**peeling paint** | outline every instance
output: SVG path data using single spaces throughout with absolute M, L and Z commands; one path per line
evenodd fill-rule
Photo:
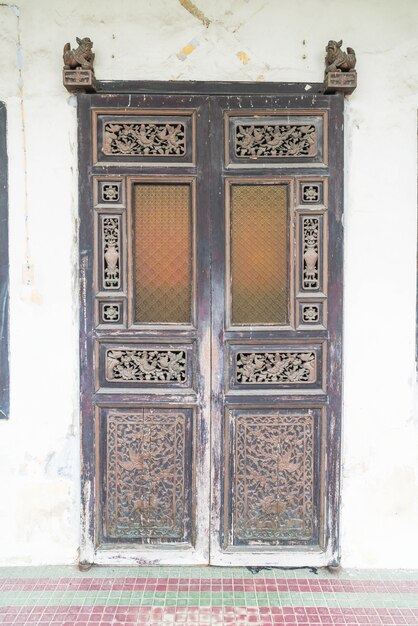
M 185 46 L 178 52 L 176 56 L 179 60 L 184 61 L 200 44 L 198 40 L 194 38 Z
M 192 16 L 201 21 L 204 26 L 207 27 L 209 26 L 211 22 L 209 18 L 207 18 L 201 10 L 190 0 L 179 0 L 179 2 Z

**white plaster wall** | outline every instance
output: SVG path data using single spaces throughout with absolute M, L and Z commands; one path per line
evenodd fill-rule
M 362 567 L 418 567 L 418 424 L 414 362 L 416 218 L 416 141 L 418 97 L 418 3 L 414 0 L 201 0 L 195 3 L 211 22 L 207 28 L 174 0 L 71 0 L 21 0 L 18 6 L 0 2 L 0 99 L 7 103 L 10 184 L 11 338 L 11 414 L 9 422 L 0 422 L 0 564 L 72 563 L 77 559 L 79 506 L 78 355 L 76 264 L 77 201 L 76 114 L 74 101 L 61 86 L 62 45 L 78 36 L 91 36 L 96 53 L 96 76 L 101 79 L 156 79 L 321 81 L 325 45 L 330 38 L 340 39 L 357 50 L 359 87 L 346 103 L 345 391 L 342 514 L 342 565 Z M 182 62 L 176 54 L 194 38 L 200 45 Z

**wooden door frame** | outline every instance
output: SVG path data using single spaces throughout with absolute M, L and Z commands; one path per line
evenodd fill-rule
M 94 384 L 93 355 L 88 345 L 89 332 L 93 325 L 93 312 L 91 286 L 93 282 L 93 269 L 91 261 L 93 250 L 92 233 L 90 221 L 91 193 L 87 164 L 92 163 L 91 120 L 91 99 L 101 95 L 116 96 L 126 94 L 205 96 L 253 96 L 261 100 L 262 96 L 290 96 L 293 103 L 297 100 L 306 108 L 319 108 L 323 101 L 329 109 L 329 133 L 332 138 L 329 147 L 329 172 L 334 182 L 330 187 L 329 236 L 334 245 L 330 250 L 328 306 L 333 312 L 329 317 L 331 324 L 328 329 L 333 348 L 332 359 L 328 359 L 329 375 L 329 402 L 330 416 L 328 424 L 326 469 L 327 475 L 327 505 L 324 547 L 321 553 L 309 555 L 309 565 L 337 565 L 340 559 L 339 542 L 339 517 L 341 454 L 342 368 L 343 231 L 342 226 L 343 202 L 343 120 L 344 100 L 341 94 L 323 96 L 323 84 L 310 84 L 308 92 L 306 83 L 230 83 L 134 81 L 100 81 L 98 85 L 98 93 L 93 96 L 82 94 L 78 95 L 78 143 L 80 223 L 79 230 L 80 347 L 80 400 L 81 458 L 81 518 L 80 565 L 88 565 L 98 561 L 95 555 L 95 492 L 94 427 L 92 418 L 91 390 Z M 306 552 L 301 553 L 290 550 L 280 552 L 280 564 L 285 566 L 301 566 L 307 564 Z M 139 559 L 126 558 L 115 553 L 111 561 L 116 564 L 142 563 Z M 219 422 L 214 423 L 214 437 L 221 441 L 221 435 Z M 214 408 L 219 413 L 219 393 L 214 393 Z M 219 473 L 220 469 L 215 456 L 215 463 L 212 469 L 213 475 Z M 219 494 L 215 493 L 212 505 L 220 505 Z M 251 564 L 270 564 L 257 558 L 251 560 Z M 216 563 L 229 565 L 228 559 L 220 559 Z M 103 172 L 110 173 L 112 168 L 104 166 Z

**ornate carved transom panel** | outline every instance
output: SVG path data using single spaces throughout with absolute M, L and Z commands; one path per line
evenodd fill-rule
M 312 124 L 286 124 L 274 122 L 267 124 L 263 124 L 239 125 L 235 127 L 235 157 L 314 157 L 317 153 L 317 146 L 318 140 L 316 127 Z
M 104 114 L 99 111 L 94 113 L 94 122 L 96 130 L 94 138 L 93 157 L 95 162 L 134 165 L 139 162 L 148 165 L 162 163 L 169 165 L 175 164 L 188 165 L 194 164 L 195 126 L 195 113 L 189 110 L 173 113 L 168 110 L 166 115 L 164 110 L 154 112 L 135 109 L 126 114 L 116 110 Z
M 186 147 L 185 126 L 181 123 L 153 123 L 149 122 L 135 123 L 122 123 L 110 122 L 104 124 L 103 139 L 103 153 L 108 156 L 114 155 L 127 156 L 125 155 L 154 156 L 183 156 L 186 152 Z
M 315 165 L 327 165 L 328 149 L 326 137 L 327 127 L 327 116 L 325 112 L 321 112 L 317 115 L 310 115 L 305 111 L 298 112 L 243 110 L 229 113 L 225 115 L 225 125 L 230 144 L 227 149 L 226 161 L 229 166 L 256 166 L 265 163 L 281 165 L 288 168 L 293 162 L 301 166 L 310 164 Z
M 153 540 L 160 542 L 188 541 L 190 518 L 190 476 L 185 464 L 191 453 L 191 411 L 146 409 L 137 408 L 135 414 L 111 411 L 106 420 L 106 478 L 104 482 L 105 516 L 104 536 L 114 539 L 142 541 Z
M 237 383 L 253 384 L 262 383 L 286 383 L 290 384 L 311 383 L 316 382 L 317 374 L 317 357 L 314 351 L 299 352 L 283 351 L 278 351 L 274 352 L 238 352 L 236 355 L 236 379 Z
M 298 415 L 289 415 L 254 413 L 249 411 L 236 413 L 234 448 L 234 465 L 233 544 L 272 543 L 280 541 L 305 541 L 312 538 L 314 524 L 314 498 L 313 489 L 314 467 L 314 423 L 312 414 Z
M 114 382 L 123 382 L 127 383 L 134 382 L 158 383 L 173 382 L 185 382 L 187 378 L 187 371 L 186 352 L 182 350 L 155 350 L 114 348 L 106 350 L 106 380 Z

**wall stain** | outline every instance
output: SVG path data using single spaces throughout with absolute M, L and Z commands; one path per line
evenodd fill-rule
M 243 65 L 247 65 L 248 64 L 250 60 L 247 53 L 243 51 L 240 51 L 236 53 L 236 55 Z
M 201 21 L 204 26 L 207 27 L 209 26 L 211 22 L 209 18 L 207 18 L 201 10 L 190 0 L 179 0 L 179 2 L 192 16 Z
M 29 286 L 32 284 L 30 277 L 32 273 L 32 269 L 30 246 L 29 219 L 28 192 L 28 176 L 27 153 L 26 123 L 25 118 L 24 93 L 23 68 L 23 49 L 21 39 L 21 32 L 20 21 L 21 11 L 18 5 L 6 3 L 0 3 L 0 7 L 7 7 L 12 11 L 16 18 L 16 39 L 18 78 L 18 90 L 21 118 L 21 129 L 23 156 L 24 194 L 24 209 L 25 231 L 25 259 L 23 267 L 23 278 L 23 284 Z
M 194 38 L 185 46 L 178 52 L 176 56 L 179 60 L 183 61 L 200 45 L 198 39 Z

